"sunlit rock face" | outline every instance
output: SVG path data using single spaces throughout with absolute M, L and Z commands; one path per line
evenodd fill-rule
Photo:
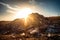
M 30 27 L 35 26 L 33 27 L 38 27 L 42 29 L 44 29 L 48 26 L 48 22 L 47 18 L 46 20 L 44 16 L 37 13 L 33 13 L 29 15 L 27 19 L 27 26 Z

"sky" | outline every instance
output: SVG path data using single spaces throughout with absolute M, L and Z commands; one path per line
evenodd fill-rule
M 36 12 L 46 17 L 56 16 L 60 16 L 60 0 L 0 0 L 0 21 L 3 20 L 13 20 L 15 16 L 14 17 L 15 13 L 12 13 L 12 11 L 17 10 L 20 8 L 20 9 L 24 7 L 29 7 L 35 11 L 33 12 Z

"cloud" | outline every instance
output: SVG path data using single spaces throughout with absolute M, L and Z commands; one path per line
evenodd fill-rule
M 16 8 L 12 7 L 8 4 L 1 2 L 0 3 L 1 4 L 11 10 L 19 10 Z
M 5 6 L 10 9 L 11 9 L 13 8 L 9 5 L 2 2 L 0 2 L 0 4 L 4 5 Z

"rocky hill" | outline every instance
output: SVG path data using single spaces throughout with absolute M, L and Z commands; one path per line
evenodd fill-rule
M 33 31 L 35 30 L 35 32 L 38 31 L 39 33 L 44 33 L 44 32 L 49 29 L 50 30 L 49 27 L 52 27 L 52 28 L 54 27 L 54 28 L 60 28 L 60 17 L 45 17 L 44 16 L 37 13 L 33 13 L 28 16 L 27 19 L 22 18 L 22 19 L 16 19 L 12 21 L 0 21 L 0 34 L 20 33 L 25 31 L 30 33 L 31 32 L 34 33 Z M 47 31 L 47 32 L 50 32 L 50 31 Z M 52 27 L 52 26 L 54 26 Z M 26 30 L 27 30 L 27 31 Z M 59 31 L 60 32 L 60 31 Z

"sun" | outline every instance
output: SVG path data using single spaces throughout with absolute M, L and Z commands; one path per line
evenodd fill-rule
M 34 11 L 31 10 L 33 9 L 28 8 L 24 8 L 20 10 L 17 10 L 16 12 L 16 16 L 14 17 L 19 18 L 25 18 Z

